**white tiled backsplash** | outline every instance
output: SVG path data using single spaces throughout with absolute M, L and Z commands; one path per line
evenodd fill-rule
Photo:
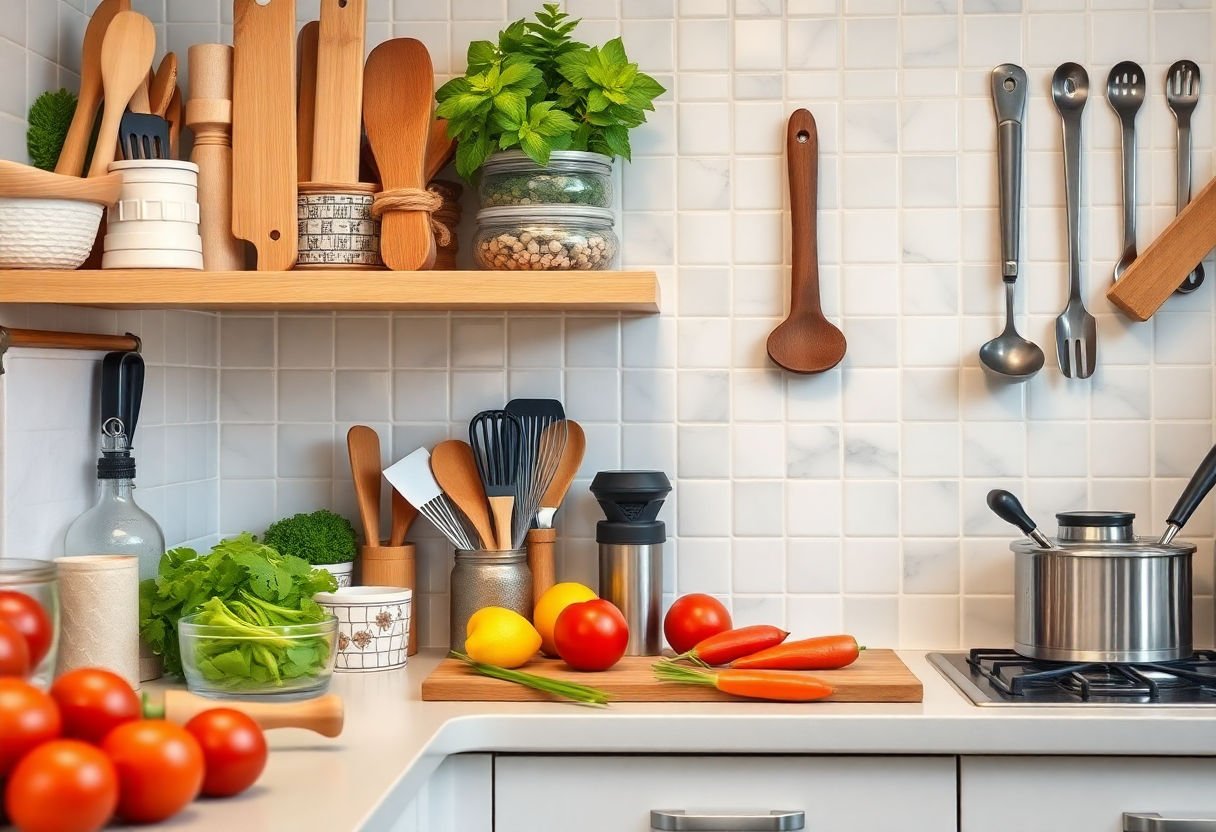
M 1009 644 L 1012 626 L 1011 530 L 990 515 L 982 497 L 998 484 L 1018 492 L 1044 527 L 1057 509 L 1112 506 L 1137 512 L 1142 533 L 1155 531 L 1213 438 L 1213 274 L 1197 294 L 1173 300 L 1148 324 L 1128 325 L 1103 298 L 1120 244 L 1118 124 L 1103 95 L 1107 70 L 1119 59 L 1139 60 L 1153 81 L 1139 127 L 1141 248 L 1174 215 L 1173 124 L 1161 91 L 1165 67 L 1180 56 L 1195 59 L 1212 80 L 1213 13 L 1200 0 L 884 0 L 567 0 L 590 43 L 621 33 L 631 56 L 669 88 L 648 125 L 634 133 L 635 159 L 620 170 L 624 266 L 659 270 L 665 311 L 658 317 L 559 315 L 222 315 L 218 321 L 218 410 L 184 414 L 201 437 L 218 417 L 220 447 L 182 487 L 216 498 L 208 467 L 218 461 L 218 532 L 259 531 L 278 515 L 327 504 L 354 515 L 343 434 L 356 421 L 377 427 L 387 458 L 462 431 L 472 413 L 518 395 L 559 395 L 588 432 L 588 457 L 562 518 L 561 575 L 594 582 L 596 506 L 585 488 L 591 474 L 607 467 L 655 467 L 671 473 L 668 592 L 708 591 L 730 599 L 738 622 L 778 621 L 799 632 L 849 629 L 866 643 L 918 648 Z M 1065 381 L 1051 365 L 1026 386 L 994 387 L 977 366 L 977 346 L 999 331 L 1001 311 L 994 136 L 987 72 L 1005 60 L 1025 65 L 1035 87 L 1028 118 L 1021 328 L 1053 355 L 1052 325 L 1067 292 L 1059 122 L 1048 94 L 1050 73 L 1062 60 L 1080 60 L 1091 72 L 1085 156 L 1086 301 L 1099 323 L 1099 372 L 1089 381 Z M 783 313 L 789 254 L 783 148 L 785 118 L 800 105 L 816 114 L 821 138 L 819 238 L 826 310 L 842 321 L 850 348 L 841 369 L 800 378 L 775 370 L 765 356 L 764 337 Z M 390 35 L 419 37 L 431 48 L 438 73 L 460 71 L 466 44 L 533 10 L 534 2 L 369 0 L 368 47 Z M 6 383 L 8 552 L 24 506 L 13 448 L 29 415 L 56 406 L 62 393 L 43 373 L 56 358 L 11 359 Z M 231 37 L 228 3 L 157 0 L 135 4 L 161 22 L 162 42 L 181 55 L 191 42 Z M 446 592 L 450 553 L 422 529 L 421 618 L 427 643 L 446 644 Z M 1213 514 L 1209 500 L 1186 529 L 1197 542 L 1197 639 L 1213 640 Z M 1205 93 L 1195 123 L 1197 188 L 1212 174 L 1213 111 Z M 185 313 L 143 313 L 168 346 Z M 164 373 L 212 389 L 204 366 L 170 362 Z M 63 478 L 82 481 L 92 452 L 59 466 Z M 46 63 L 31 46 L 29 88 L 37 91 Z M 46 28 L 30 0 L 25 11 L 31 38 Z M 0 149 L 10 150 L 11 120 L 0 114 Z M 175 446 L 165 457 L 162 481 L 181 466 Z M 157 516 L 181 529 L 180 504 Z M 301 19 L 316 16 L 316 2 L 298 1 Z M 122 316 L 102 322 L 105 328 L 133 326 Z

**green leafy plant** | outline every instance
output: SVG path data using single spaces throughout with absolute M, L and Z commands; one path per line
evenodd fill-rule
M 321 509 L 307 514 L 302 513 L 276 521 L 266 531 L 264 537 L 265 544 L 286 555 L 298 557 L 314 565 L 324 565 L 352 562 L 357 552 L 356 534 L 349 520 L 329 510 Z
M 166 673 L 179 676 L 183 673 L 177 626 L 181 618 L 202 611 L 213 598 L 226 603 L 241 602 L 267 614 L 266 624 L 273 623 L 266 605 L 272 605 L 280 610 L 276 615 L 298 617 L 282 623 L 316 623 L 325 620 L 325 612 L 313 599 L 314 593 L 334 590 L 338 587 L 335 578 L 324 570 L 316 569 L 302 559 L 280 553 L 248 533 L 220 541 L 206 556 L 186 547 L 169 550 L 161 557 L 157 577 L 144 580 L 140 586 L 140 635 L 156 654 L 163 656 Z
M 630 159 L 629 130 L 646 122 L 646 111 L 653 111 L 653 100 L 666 90 L 629 60 L 619 36 L 596 48 L 572 39 L 571 34 L 579 23 L 553 4 L 545 4 L 532 20 L 517 20 L 499 33 L 498 42 L 474 41 L 468 46 L 466 75 L 450 80 L 437 91 L 437 115 L 449 120 L 448 133 L 457 140 L 456 166 L 459 174 L 469 179 L 494 151 L 518 148 L 539 165 L 546 166 L 552 150 L 586 150 Z
M 56 91 L 47 91 L 40 95 L 31 106 L 28 114 L 27 151 L 33 165 L 44 170 L 53 170 L 57 162 L 77 105 L 77 96 L 63 88 Z

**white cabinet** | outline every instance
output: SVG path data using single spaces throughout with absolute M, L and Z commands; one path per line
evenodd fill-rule
M 651 809 L 752 810 L 805 810 L 807 832 L 883 832 L 949 832 L 957 828 L 956 757 L 796 757 L 554 756 L 496 756 L 494 784 L 495 832 L 649 832 Z
M 1123 812 L 1157 813 L 1165 817 L 1216 819 L 1216 759 L 1143 757 L 963 757 L 960 762 L 960 832 L 1123 832 Z M 1169 826 L 1151 827 L 1166 832 Z
M 374 820 L 365 828 L 370 831 L 390 829 L 394 832 L 493 832 L 493 760 L 490 754 L 463 754 L 446 758 L 420 792 L 398 813 L 385 805 L 376 815 L 395 815 L 395 819 L 382 822 Z

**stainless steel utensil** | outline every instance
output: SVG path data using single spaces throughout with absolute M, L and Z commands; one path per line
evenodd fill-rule
M 1056 343 L 1059 366 L 1066 377 L 1089 378 L 1095 370 L 1097 346 L 1096 320 L 1086 310 L 1081 297 L 1080 214 L 1082 116 L 1090 85 L 1085 69 L 1076 63 L 1068 62 L 1058 67 L 1052 78 L 1052 97 L 1062 120 L 1069 259 L 1069 298 L 1065 308 L 1056 321 Z
M 1123 217 L 1123 252 L 1114 267 L 1112 280 L 1116 281 L 1137 257 L 1136 232 L 1136 155 L 1135 118 L 1145 98 L 1146 83 L 1143 69 L 1133 61 L 1123 61 L 1113 67 L 1107 80 L 1107 100 L 1121 120 Z
M 1015 651 L 1027 657 L 1055 661 L 1156 662 L 1186 658 L 1192 654 L 1192 559 L 1196 546 L 1172 540 L 1216 482 L 1216 451 L 1214 447 L 1200 464 L 1170 513 L 1166 532 L 1160 538 L 1136 537 L 1133 530 L 1134 513 L 1114 511 L 1077 511 L 1056 514 L 1060 528 L 1054 541 L 1039 532 L 1014 496 L 1005 491 L 991 491 L 987 502 L 996 514 L 1032 537 L 1010 544 L 1015 557 Z
M 1200 91 L 1200 71 L 1198 65 L 1188 60 L 1179 60 L 1172 65 L 1167 72 L 1165 92 L 1168 106 L 1175 116 L 1177 124 L 1177 166 L 1176 203 L 1178 214 L 1191 200 L 1191 115 L 1197 105 Z M 1187 294 L 1198 288 L 1204 280 L 1204 269 L 1200 262 L 1176 290 L 1179 294 Z
M 1044 353 L 1038 346 L 1017 334 L 1014 316 L 1014 289 L 1019 270 L 1021 192 L 1022 188 L 1023 126 L 1028 88 L 1026 72 L 1015 64 L 1002 64 L 993 70 L 991 76 L 991 91 L 998 124 L 998 156 L 1002 259 L 1002 271 L 1006 300 L 1006 323 L 1001 334 L 981 346 L 978 357 L 987 370 L 1013 381 L 1023 381 L 1034 375 L 1044 364 Z
M 431 469 L 429 452 L 424 448 L 419 448 L 383 471 L 383 475 L 393 488 L 398 491 L 459 550 L 472 550 L 476 548 L 462 518 L 438 484 Z
M 562 402 L 552 399 L 514 399 L 507 403 L 505 410 L 517 418 L 521 426 L 520 471 L 516 484 L 511 548 L 520 548 L 537 515 L 542 498 L 557 471 L 567 440 L 567 426 Z

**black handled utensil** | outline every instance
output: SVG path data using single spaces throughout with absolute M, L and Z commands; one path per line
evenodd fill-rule
M 989 492 L 987 496 L 987 503 L 990 509 L 999 517 L 1019 529 L 1038 546 L 1045 549 L 1053 548 L 1049 539 L 1037 528 L 1037 524 L 1030 517 L 1016 496 L 1006 490 L 996 489 Z
M 522 429 L 520 422 L 515 416 L 503 410 L 488 410 L 477 414 L 469 424 L 469 441 L 493 516 L 497 550 L 505 550 L 513 547 L 512 522 L 517 482 L 520 472 Z
M 1181 530 L 1202 501 L 1216 484 L 1216 447 L 1213 447 L 1204 458 L 1187 484 L 1168 517 L 1166 530 L 1159 539 L 1159 544 L 1168 545 Z

